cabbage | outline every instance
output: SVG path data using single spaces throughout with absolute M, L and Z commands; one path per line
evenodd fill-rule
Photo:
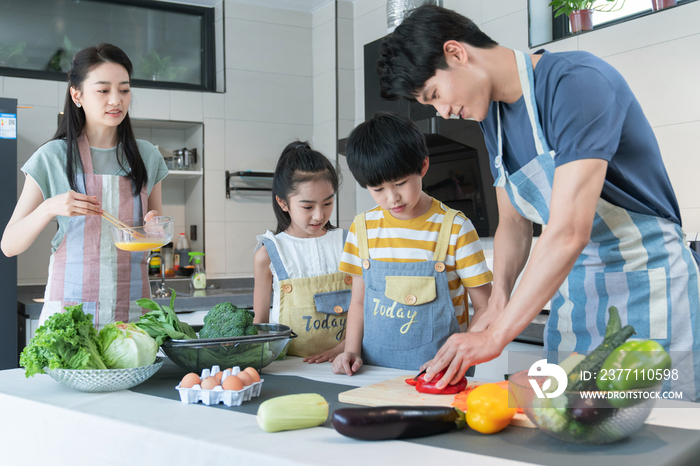
M 107 368 L 115 369 L 141 367 L 153 364 L 159 347 L 155 340 L 147 333 L 132 323 L 115 322 L 107 325 L 99 331 L 98 338 L 100 343 L 102 358 Z

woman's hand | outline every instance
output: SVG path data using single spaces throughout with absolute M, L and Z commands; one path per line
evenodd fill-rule
M 322 353 L 309 357 L 304 358 L 303 361 L 311 364 L 316 363 L 320 363 L 328 361 L 332 363 L 337 355 L 342 354 L 344 350 L 345 342 L 343 341 L 337 345 L 333 348 Z
M 347 352 L 344 352 L 334 358 L 332 370 L 336 374 L 340 374 L 344 373 L 350 376 L 355 372 L 357 372 L 363 364 L 363 362 L 359 354 Z
M 427 382 L 431 380 L 433 376 L 445 368 L 445 374 L 436 385 L 437 389 L 442 389 L 449 383 L 453 384 L 458 382 L 464 375 L 470 366 L 491 360 L 499 356 L 503 350 L 504 346 L 498 342 L 489 331 L 457 333 L 450 336 L 433 359 L 422 365 L 420 369 L 427 369 L 424 378 Z
M 154 210 L 150 210 L 152 211 L 147 212 L 145 216 L 144 217 L 144 222 L 147 223 L 152 220 L 157 216 L 158 216 L 158 211 Z
M 101 205 L 95 196 L 90 196 L 72 191 L 52 197 L 44 201 L 45 210 L 52 216 L 62 216 L 69 217 L 85 215 L 102 215 Z

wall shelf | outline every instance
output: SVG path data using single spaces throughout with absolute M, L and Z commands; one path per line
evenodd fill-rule
M 171 177 L 175 179 L 185 179 L 192 178 L 201 177 L 203 173 L 201 170 L 196 171 L 180 170 L 170 170 L 167 177 Z
M 272 172 L 250 171 L 252 170 L 244 171 L 229 172 L 227 169 L 226 174 L 226 197 L 231 198 L 231 191 L 253 191 L 272 192 L 272 181 L 274 173 Z M 235 186 L 231 186 L 231 180 L 233 179 L 246 184 Z

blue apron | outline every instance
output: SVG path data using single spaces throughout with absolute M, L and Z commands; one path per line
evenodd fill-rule
M 674 369 L 678 369 L 679 379 L 665 382 L 664 389 L 683 391 L 683 401 L 700 399 L 700 324 L 698 314 L 700 308 L 698 268 L 680 225 L 665 219 L 632 212 L 601 199 L 597 205 L 590 240 L 562 285 L 553 297 L 550 314 L 545 330 L 545 352 L 590 352 L 601 343 L 604 336 L 609 306 L 617 306 L 623 325 L 632 325 L 636 332 L 634 339 L 652 339 L 657 341 L 671 354 Z M 538 156 L 513 174 L 509 174 L 503 163 L 500 107 L 497 114 L 498 126 L 498 155 L 493 162 L 499 173 L 494 185 L 505 189 L 513 206 L 523 217 L 540 224 L 547 225 L 555 167 L 555 152 L 549 148 L 540 126 L 534 88 L 534 76 L 530 56 L 514 50 L 526 106 L 530 120 Z
M 365 288 L 364 305 L 364 331 L 362 345 L 362 359 L 365 364 L 411 370 L 417 370 L 423 363 L 434 358 L 437 352 L 449 336 L 460 331 L 448 285 L 445 261 L 453 221 L 457 211 L 450 209 L 445 215 L 442 223 L 432 261 L 401 263 L 379 261 L 370 258 L 365 219 L 365 215 L 361 214 L 354 218 L 360 258 L 362 262 Z

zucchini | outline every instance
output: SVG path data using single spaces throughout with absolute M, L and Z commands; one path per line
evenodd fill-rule
M 275 397 L 264 402 L 260 405 L 257 414 L 257 423 L 265 432 L 276 432 L 286 430 L 292 430 L 318 426 L 324 423 L 328 417 L 329 406 L 326 400 L 319 394 L 308 393 Z
M 627 325 L 617 332 L 604 338 L 603 342 L 581 362 L 576 366 L 568 376 L 568 384 L 567 391 L 577 391 L 596 390 L 596 378 L 595 374 L 599 371 L 604 362 L 614 349 L 621 345 L 635 332 L 633 326 Z M 588 372 L 592 375 L 591 380 L 581 380 L 581 372 Z
M 348 437 L 364 440 L 390 440 L 423 437 L 448 432 L 465 426 L 463 415 L 454 408 L 444 407 L 404 406 L 386 406 L 380 407 L 345 408 L 335 410 L 332 415 L 332 426 L 341 434 Z

